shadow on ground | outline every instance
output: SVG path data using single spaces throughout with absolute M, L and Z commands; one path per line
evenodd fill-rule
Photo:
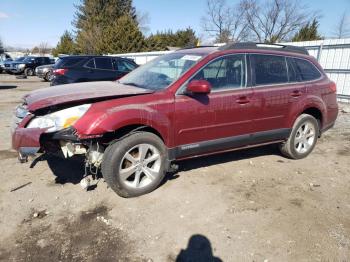
M 276 145 L 269 145 L 253 148 L 240 150 L 212 155 L 206 156 L 180 161 L 176 163 L 177 169 L 171 172 L 167 175 L 166 180 L 171 180 L 175 179 L 179 177 L 179 172 L 192 170 L 195 169 L 212 166 L 228 162 L 237 161 L 245 159 L 249 159 L 267 155 L 280 155 Z
M 47 161 L 48 165 L 52 172 L 55 177 L 56 175 L 55 182 L 58 184 L 63 184 L 68 183 L 77 184 L 81 181 L 84 176 L 85 169 L 84 164 L 84 159 L 77 157 L 73 157 L 70 159 L 65 159 L 60 157 L 52 156 L 48 156 Z
M 0 89 L 13 89 L 17 87 L 17 85 L 1 85 L 0 83 Z
M 179 177 L 179 172 L 191 170 L 220 164 L 228 162 L 237 161 L 245 159 L 249 159 L 266 155 L 278 155 L 279 153 L 275 145 L 270 145 L 261 147 L 236 151 L 191 159 L 187 160 L 179 161 L 171 171 L 167 175 L 163 181 L 162 185 L 168 181 L 173 180 Z M 84 160 L 80 157 L 68 159 L 52 156 L 51 156 L 47 159 L 48 165 L 55 176 L 55 182 L 59 184 L 63 184 L 67 183 L 78 184 L 84 176 Z
M 199 235 L 192 235 L 190 239 L 189 240 L 187 248 L 185 250 L 181 250 L 177 257 L 175 261 L 178 262 L 200 261 L 205 262 L 219 262 L 223 261 L 219 258 L 214 256 L 210 241 L 207 237 L 197 234 Z

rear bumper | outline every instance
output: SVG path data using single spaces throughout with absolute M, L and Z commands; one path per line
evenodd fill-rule
M 320 135 L 321 135 L 330 129 L 334 127 L 335 123 L 336 122 L 333 122 L 331 123 L 326 126 L 322 128 Z

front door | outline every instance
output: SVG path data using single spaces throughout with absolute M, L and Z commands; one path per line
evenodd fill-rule
M 246 55 L 242 54 L 235 54 L 217 58 L 208 64 L 196 73 L 194 77 L 189 80 L 206 80 L 211 84 L 212 88 L 211 93 L 206 95 L 202 94 L 186 94 L 186 92 L 176 95 L 175 102 L 175 142 L 178 147 L 177 157 L 200 154 L 212 151 L 218 151 L 241 146 L 249 143 L 250 136 L 249 135 L 252 131 L 252 120 L 253 108 L 251 103 L 252 95 L 252 89 L 246 87 L 247 80 L 246 65 Z

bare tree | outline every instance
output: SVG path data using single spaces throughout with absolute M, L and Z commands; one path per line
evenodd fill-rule
M 247 25 L 244 21 L 244 13 L 240 5 L 232 6 L 227 5 L 226 0 L 207 0 L 207 4 L 206 15 L 201 18 L 203 30 L 211 36 L 216 38 L 216 42 L 240 41 L 245 39 L 247 35 Z
M 349 19 L 346 14 L 346 12 L 344 12 L 340 18 L 338 22 L 335 26 L 333 32 L 332 32 L 335 37 L 340 39 L 341 38 L 349 37 L 350 35 L 349 21 L 347 20 Z
M 49 45 L 47 42 L 41 42 L 38 46 L 39 54 L 42 55 L 48 54 L 50 50 Z
M 150 30 L 149 25 L 150 20 L 149 13 L 147 12 L 142 12 L 136 11 L 136 19 L 138 23 L 140 29 L 143 34 L 147 34 Z
M 317 17 L 316 13 L 310 13 L 306 6 L 302 6 L 298 0 L 268 0 L 264 1 L 256 0 L 240 0 L 241 7 L 244 11 L 246 22 L 250 31 L 252 40 L 263 42 L 272 43 L 289 39 L 293 33 L 294 33 L 308 22 Z

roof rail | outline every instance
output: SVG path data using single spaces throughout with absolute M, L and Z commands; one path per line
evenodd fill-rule
M 216 47 L 218 46 L 210 45 L 206 45 L 200 46 L 194 45 L 192 46 L 188 46 L 181 48 L 180 48 L 177 50 L 175 51 L 184 50 L 190 49 L 201 48 Z
M 254 43 L 256 42 L 241 42 L 237 43 L 231 43 L 224 45 L 226 46 L 219 47 L 219 50 L 241 49 L 270 50 L 278 50 L 286 52 L 297 53 L 307 55 L 309 55 L 308 51 L 303 47 L 292 46 L 288 45 L 278 44 Z

